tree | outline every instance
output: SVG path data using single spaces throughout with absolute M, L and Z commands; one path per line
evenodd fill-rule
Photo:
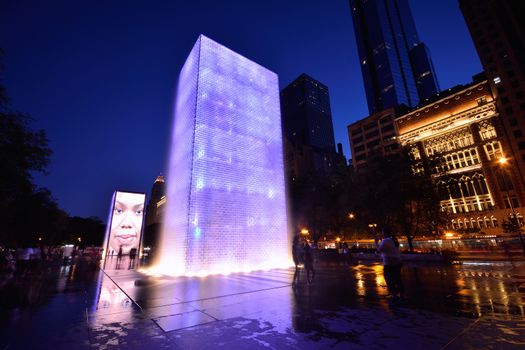
M 46 134 L 43 130 L 32 131 L 30 127 L 31 117 L 10 109 L 4 88 L 0 86 L 0 226 L 0 242 L 11 244 L 32 244 L 41 232 L 57 229 L 64 218 L 65 213 L 61 212 L 47 189 L 37 187 L 33 182 L 32 172 L 40 172 L 45 173 L 51 154 Z
M 62 237 L 62 242 L 75 242 L 76 244 L 80 243 L 86 246 L 94 245 L 95 246 L 101 246 L 103 243 L 105 232 L 105 224 L 100 219 L 93 217 L 84 218 L 74 216 L 76 217 L 69 217 L 68 220 L 66 235 Z M 80 241 L 77 239 L 80 238 Z
M 371 224 L 375 224 L 379 226 L 390 225 L 402 232 L 407 238 L 410 250 L 414 251 L 412 241 L 415 236 L 422 234 L 429 234 L 436 232 L 438 224 L 442 221 L 442 215 L 439 206 L 439 200 L 434 185 L 429 177 L 421 173 L 414 173 L 413 165 L 407 150 L 398 153 L 386 156 L 380 153 L 372 155 L 367 159 L 367 163 L 364 167 L 356 176 L 353 182 L 353 206 L 355 211 L 360 213 L 361 217 L 369 220 Z

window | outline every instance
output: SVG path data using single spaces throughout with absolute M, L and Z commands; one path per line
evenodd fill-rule
M 381 128 L 381 132 L 384 133 L 389 131 L 394 130 L 394 126 L 392 123 L 391 125 L 387 125 Z
M 521 130 L 514 130 L 513 133 L 514 137 L 519 138 L 523 137 L 522 136 L 522 134 Z
M 505 109 L 505 113 L 508 115 L 514 114 L 513 113 L 513 108 L 511 107 L 509 107 Z
M 525 148 L 525 142 L 521 141 L 523 142 L 519 142 L 518 145 L 518 146 L 520 150 L 524 150 Z
M 377 124 L 374 120 L 374 122 L 369 123 L 365 125 L 364 125 L 363 129 L 366 131 L 367 130 L 369 130 L 377 126 Z
M 377 144 L 378 146 L 380 141 L 378 140 L 374 140 L 376 141 L 372 141 L 366 144 L 367 148 L 369 148 L 369 149 L 377 146 Z
M 362 142 L 363 140 L 363 136 L 359 136 L 359 137 L 352 138 L 354 144 L 357 144 Z
M 488 160 L 496 159 L 502 157 L 503 155 L 500 142 L 499 141 L 495 141 L 495 142 L 484 144 L 484 148 L 486 152 Z M 525 146 L 525 142 L 523 142 L 524 144 L 524 148 Z
M 375 137 L 379 135 L 379 130 L 374 130 L 376 131 L 372 131 L 366 134 L 365 135 L 365 136 L 367 139 Z
M 517 120 L 514 118 L 510 118 L 509 120 L 509 124 L 512 126 L 517 126 L 518 124 Z
M 360 146 L 354 148 L 354 151 L 357 153 L 363 151 L 365 147 L 364 145 L 360 145 Z
M 496 137 L 497 136 L 496 131 L 493 125 L 489 123 L 480 123 L 479 127 L 480 126 L 479 130 L 480 136 L 483 141 L 491 139 Z

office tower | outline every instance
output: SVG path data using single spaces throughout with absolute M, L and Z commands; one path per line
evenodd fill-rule
M 508 142 L 500 123 L 501 118 L 488 82 L 483 80 L 453 89 L 447 94 L 440 94 L 442 98 L 396 118 L 395 122 L 401 144 L 409 148 L 414 161 L 413 168 L 416 173 L 423 172 L 430 174 L 436 186 L 440 200 L 441 210 L 447 213 L 448 221 L 445 228 L 465 232 L 477 232 L 477 234 L 501 234 L 502 223 L 508 219 L 508 208 L 519 206 L 522 195 L 518 187 L 519 179 L 513 168 L 501 166 L 501 159 L 507 156 Z M 518 218 L 523 222 L 523 217 L 519 213 Z
M 522 190 L 525 177 L 525 1 L 465 0 L 460 0 L 459 3 L 482 64 L 491 85 L 505 131 L 509 140 L 511 151 L 511 164 L 519 169 Z
M 354 28 L 369 111 L 371 115 L 384 109 L 402 104 L 412 107 L 417 106 L 420 101 L 424 101 L 440 91 L 429 53 L 425 45 L 419 42 L 418 36 L 407 0 L 350 0 Z
M 287 228 L 286 203 L 282 150 L 282 136 L 279 97 L 278 76 L 273 72 L 206 37 L 200 35 L 180 72 L 175 107 L 175 112 L 167 182 L 167 208 L 160 247 L 161 259 L 158 272 L 174 275 L 201 275 L 254 270 L 289 266 L 291 261 Z
M 400 107 L 391 107 L 377 112 L 348 126 L 348 132 L 352 157 L 352 164 L 355 171 L 366 164 L 367 158 L 377 152 L 386 155 L 401 151 L 400 149 L 394 124 L 394 118 L 407 109 Z
M 328 88 L 323 84 L 309 76 L 303 73 L 296 79 L 282 90 L 280 94 L 281 98 L 281 110 L 283 117 L 283 132 L 291 141 L 299 145 L 308 145 L 321 150 L 328 151 L 335 151 L 335 145 L 329 94 Z
M 308 172 L 323 173 L 329 173 L 337 162 L 346 162 L 342 153 L 335 153 L 334 134 L 330 104 L 329 91 L 325 85 L 305 74 L 302 74 L 280 92 L 283 133 L 285 137 L 284 146 L 286 168 L 291 177 L 303 175 Z
M 165 193 L 165 183 L 163 174 L 156 177 L 156 178 L 152 187 L 151 194 L 147 207 L 146 212 L 146 227 L 155 224 L 159 224 L 162 220 L 164 212 L 166 200 Z

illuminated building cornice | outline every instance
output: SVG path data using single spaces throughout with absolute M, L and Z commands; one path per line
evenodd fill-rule
M 496 116 L 497 112 L 494 101 L 490 92 L 486 81 L 474 85 L 461 91 L 404 115 L 396 119 L 396 123 L 400 136 L 399 138 L 402 144 L 410 143 L 420 141 L 429 137 L 447 133 L 454 130 L 478 121 Z

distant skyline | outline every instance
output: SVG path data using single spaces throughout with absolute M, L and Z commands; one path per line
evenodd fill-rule
M 72 215 L 106 217 L 112 193 L 115 189 L 149 192 L 157 175 L 165 170 L 168 154 L 174 95 L 178 73 L 194 42 L 201 33 L 277 73 L 281 89 L 304 72 L 329 87 L 336 142 L 342 142 L 346 157 L 350 157 L 346 126 L 366 116 L 368 112 L 348 0 L 339 0 L 327 2 L 298 0 L 253 2 L 195 0 L 190 2 L 170 1 L 148 2 L 144 1 L 75 3 L 65 0 L 48 2 L 5 0 L 0 5 L 0 45 L 5 51 L 1 84 L 5 86 L 13 108 L 31 115 L 35 120 L 32 127 L 46 129 L 53 152 L 48 176 L 36 175 L 37 183 L 50 189 L 61 207 Z M 456 0 L 429 2 L 411 0 L 410 4 L 420 40 L 426 43 L 430 50 L 440 86 L 444 89 L 471 81 L 471 76 L 481 71 L 481 66 Z

